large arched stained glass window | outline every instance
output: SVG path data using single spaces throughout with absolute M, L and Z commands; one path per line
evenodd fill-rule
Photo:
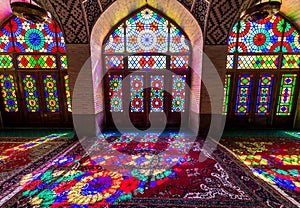
M 32 113 L 41 114 L 40 118 L 44 117 L 48 114 L 55 113 L 71 112 L 71 103 L 69 87 L 69 78 L 67 74 L 67 70 L 68 66 L 67 61 L 65 41 L 61 30 L 54 20 L 48 23 L 39 23 L 37 24 L 21 18 L 13 16 L 9 20 L 2 24 L 0 31 L 0 76 L 4 78 L 1 87 L 3 102 L 4 103 L 3 114 L 9 113 L 19 113 L 24 123 L 29 116 L 25 114 Z
M 281 15 L 274 15 L 257 22 L 237 22 L 230 33 L 228 41 L 227 72 L 225 83 L 224 96 L 224 104 L 223 113 L 232 116 L 241 116 L 256 117 L 263 116 L 268 117 L 292 116 L 295 109 L 295 97 L 296 83 L 299 75 L 300 59 L 300 37 L 296 28 Z M 227 99 L 230 95 L 232 99 Z
M 191 49 L 190 42 L 184 32 L 171 20 L 165 17 L 158 12 L 151 8 L 146 7 L 129 16 L 116 25 L 115 29 L 107 36 L 103 46 L 103 68 L 113 73 L 109 78 L 108 85 L 110 86 L 109 93 L 109 108 L 111 112 L 123 112 L 124 108 L 122 100 L 124 96 L 123 89 L 126 86 L 121 82 L 125 76 L 120 74 L 125 71 L 129 72 L 138 71 L 144 74 L 130 76 L 130 97 L 131 101 L 130 112 L 146 112 L 148 107 L 150 112 L 185 112 L 186 106 L 185 86 L 188 81 L 189 65 L 191 58 Z M 178 75 L 167 78 L 158 73 L 162 70 L 170 70 Z M 170 89 L 171 97 L 167 97 L 164 92 L 166 88 Z M 147 82 L 151 88 L 149 92 L 143 90 Z M 170 82 L 170 87 L 165 84 Z M 153 73 L 154 69 L 158 74 Z M 147 70 L 152 72 L 147 74 Z M 170 104 L 166 104 L 169 100 Z M 166 109 L 168 105 L 170 109 Z

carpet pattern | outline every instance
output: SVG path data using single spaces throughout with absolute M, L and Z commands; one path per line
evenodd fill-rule
M 63 134 L 52 134 L 47 136 L 36 138 L 0 138 L 0 206 L 4 202 L 6 197 L 20 185 L 20 181 L 23 176 L 37 169 L 42 167 L 45 163 L 55 157 L 74 142 L 74 140 L 70 138 L 65 138 Z
M 258 180 L 244 168 L 221 147 L 217 147 L 213 154 L 208 154 L 208 149 L 202 149 L 204 141 L 200 139 L 194 142 L 195 139 L 184 135 L 172 134 L 168 136 L 147 135 L 139 138 L 139 142 L 135 141 L 138 136 L 130 134 L 119 136 L 110 134 L 100 136 L 87 153 L 80 144 L 65 154 L 54 160 L 48 162 L 44 168 L 24 175 L 20 181 L 20 191 L 4 206 L 9 207 L 17 206 L 22 207 L 81 207 L 85 208 L 109 206 L 114 207 L 247 207 L 293 207 L 293 205 L 263 182 Z M 199 155 L 202 151 L 208 158 L 203 162 L 199 162 Z
M 221 143 L 228 148 L 246 165 L 250 168 L 253 174 L 267 182 L 274 185 L 282 190 L 297 201 L 300 202 L 300 140 L 290 138 L 258 137 L 246 138 L 248 139 L 238 137 L 234 138 L 222 138 Z

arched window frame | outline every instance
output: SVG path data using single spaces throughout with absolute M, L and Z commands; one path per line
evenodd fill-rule
M 162 14 L 157 10 L 147 5 L 135 11 L 124 18 L 115 25 L 106 36 L 103 42 L 102 47 L 102 63 L 103 73 L 109 72 L 117 74 L 120 73 L 129 73 L 135 71 L 141 71 L 139 72 L 147 71 L 147 69 L 138 68 L 131 68 L 129 65 L 129 60 L 131 57 L 142 56 L 147 56 L 151 57 L 156 56 L 161 56 L 165 57 L 166 61 L 166 66 L 155 70 L 158 72 L 161 70 L 169 70 L 175 73 L 175 74 L 182 75 L 188 79 L 185 80 L 187 85 L 190 85 L 191 81 L 191 70 L 190 66 L 192 63 L 192 47 L 189 39 L 187 35 L 180 27 L 180 26 L 171 19 Z M 148 9 L 156 13 L 168 21 L 168 26 L 167 24 L 168 30 L 167 36 L 168 46 L 167 51 L 163 52 L 156 51 L 154 52 L 149 51 L 145 52 L 136 51 L 132 52 L 127 52 L 126 39 L 126 21 L 133 16 L 146 9 Z M 187 41 L 188 45 L 188 52 L 170 52 L 170 30 L 172 24 L 177 30 L 178 29 L 182 35 Z M 116 30 L 118 28 L 124 24 L 124 35 L 123 39 L 124 45 L 124 52 L 119 52 L 117 53 L 113 52 L 109 52 L 105 50 L 106 44 L 109 40 L 111 36 Z M 122 67 L 107 67 L 106 59 L 112 56 L 123 56 Z M 182 65 L 182 67 L 176 67 L 172 68 L 171 63 L 171 56 L 186 56 L 187 63 Z M 105 99 L 105 105 L 109 107 L 108 98 L 107 96 Z M 117 109 L 121 110 L 118 112 L 123 112 L 123 109 Z M 188 107 L 188 103 L 186 102 L 185 106 Z M 110 85 L 107 81 L 105 85 Z M 182 112 L 186 112 L 184 108 Z M 124 77 L 121 75 L 121 79 Z M 185 100 L 188 101 L 188 99 Z

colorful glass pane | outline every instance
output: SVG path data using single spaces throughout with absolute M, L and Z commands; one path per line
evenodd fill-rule
M 122 75 L 109 75 L 109 88 L 110 106 L 110 111 L 113 112 L 123 112 L 123 108 L 122 99 L 123 98 L 122 93 Z
M 179 56 L 171 56 L 170 62 L 171 60 L 170 67 L 172 69 L 188 69 L 189 65 L 189 56 L 181 56 L 177 55 Z
M 283 29 L 284 22 L 285 22 L 283 18 L 277 15 L 272 16 L 267 18 L 256 22 L 240 22 L 239 36 L 238 41 L 238 52 L 260 53 L 261 52 L 279 52 L 281 44 Z
M 259 83 L 257 100 L 256 105 L 256 115 L 262 116 L 269 115 L 270 111 L 270 105 L 272 96 L 272 92 L 274 80 L 274 74 L 264 74 L 260 75 Z
M 64 78 L 65 82 L 66 98 L 67 104 L 66 102 L 67 106 L 68 112 L 72 112 L 71 96 L 70 88 L 69 83 L 69 75 L 65 75 Z
M 22 77 L 22 81 L 23 87 L 26 103 L 26 110 L 29 112 L 38 112 L 40 111 L 38 95 L 37 87 L 36 83 L 36 79 L 34 75 L 23 75 Z
M 14 51 L 12 38 L 11 34 L 10 23 L 8 22 L 1 28 L 0 33 L 0 52 L 12 52 Z
M 238 80 L 238 85 L 237 94 L 235 111 L 236 115 L 240 116 L 244 116 L 249 114 L 250 106 L 250 98 L 252 90 L 253 79 L 253 75 L 247 74 L 240 74 Z
M 57 82 L 56 75 L 43 75 L 42 77 L 44 88 L 44 93 L 46 101 L 46 108 L 47 112 L 59 112 L 60 110 L 59 105 L 59 101 L 57 87 Z
M 166 56 L 129 56 L 128 59 L 128 68 L 131 69 L 166 69 Z
M 66 55 L 62 55 L 61 57 L 60 55 L 60 61 L 61 69 L 67 69 L 68 68 L 68 64 L 67 57 Z
M 295 27 L 293 27 L 290 23 L 286 22 L 286 25 L 284 33 L 284 38 L 283 43 L 282 52 L 300 52 L 300 37 L 298 32 Z
M 230 74 L 226 74 L 225 78 L 224 89 L 223 107 L 222 111 L 223 115 L 227 115 L 228 107 L 229 96 L 230 88 L 231 80 L 231 76 Z
M 21 18 L 15 17 L 10 20 L 12 27 L 12 31 L 14 39 L 15 51 L 20 52 L 57 52 L 56 33 L 56 28 L 54 20 L 50 23 L 34 23 L 28 20 L 23 19 Z
M 5 111 L 10 112 L 17 112 L 18 110 L 18 106 L 16 94 L 16 90 L 15 86 L 14 79 L 13 75 L 9 74 L 1 74 L 0 77 L 1 90 L 4 104 Z
M 151 92 L 150 94 L 151 98 L 150 102 L 151 102 L 150 106 L 151 108 L 151 112 L 163 112 L 164 108 L 164 76 L 157 75 L 155 76 L 151 76 Z
M 172 24 L 169 25 L 171 25 L 170 30 L 170 49 L 169 47 L 170 52 L 176 53 L 179 52 L 190 52 L 189 41 L 182 32 L 182 31 L 177 28 L 177 27 Z
M 131 92 L 131 112 L 144 112 L 144 76 L 142 75 L 136 75 L 132 76 L 131 74 L 130 78 Z
M 10 55 L 0 55 L 0 68 L 13 68 L 12 56 Z
M 17 55 L 17 63 L 19 68 L 22 69 L 32 69 L 36 68 L 51 69 L 55 69 L 57 66 L 56 60 L 56 56 L 52 55 Z
M 238 23 L 236 23 L 232 29 L 229 35 L 228 42 L 228 53 L 232 53 L 236 52 L 237 39 L 238 33 Z
M 173 75 L 172 78 L 172 112 L 184 112 L 185 110 L 185 102 L 186 96 L 185 89 L 186 75 Z
M 124 25 L 122 24 L 115 30 L 114 30 L 107 40 L 105 44 L 104 52 L 109 53 L 120 53 L 125 52 L 124 35 Z
M 146 8 L 129 18 L 126 22 L 126 46 L 127 52 L 167 52 L 168 46 L 168 21 L 160 15 L 150 9 Z
M 66 53 L 66 47 L 64 37 L 62 32 L 60 28 L 61 27 L 59 27 L 55 24 L 56 25 L 56 29 L 57 43 L 58 51 L 61 53 Z
M 105 56 L 105 66 L 107 70 L 112 69 L 123 69 L 124 67 L 124 63 L 123 56 Z
M 238 56 L 238 64 L 237 68 L 240 69 L 277 69 L 279 65 L 279 56 L 277 55 L 250 55 L 248 56 Z
M 234 65 L 234 55 L 227 55 L 227 59 L 226 68 L 229 69 L 233 69 Z
M 287 116 L 291 114 L 293 101 L 294 93 L 296 82 L 297 75 L 295 74 L 283 74 L 282 77 L 279 96 L 277 110 L 277 115 L 283 116 Z
M 282 68 L 286 69 L 289 68 L 299 69 L 300 67 L 300 55 L 296 55 L 297 54 L 293 55 L 283 55 L 282 64 Z

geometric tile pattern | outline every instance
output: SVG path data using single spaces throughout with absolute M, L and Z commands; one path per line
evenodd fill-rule
M 47 4 L 49 4 L 54 8 L 56 13 L 59 18 L 62 27 L 65 33 L 66 41 L 68 43 L 77 44 L 84 43 L 88 43 L 88 32 L 85 24 L 84 15 L 82 9 L 81 1 L 77 0 L 78 1 L 70 0 L 48 0 Z
M 253 55 L 251 56 L 239 56 L 238 59 L 238 64 L 237 68 L 240 69 L 278 69 L 279 57 L 278 55 Z
M 11 68 L 13 67 L 12 56 L 10 55 L 0 55 L 0 68 Z
M 55 69 L 57 66 L 56 60 L 56 56 L 52 55 L 17 55 L 17 63 L 19 68 L 22 69 L 45 69 Z
M 206 28 L 206 44 L 209 45 L 227 45 L 227 41 L 229 32 L 232 26 L 233 21 L 234 21 L 238 11 L 241 5 L 244 0 L 211 0 L 211 4 L 208 18 Z
M 91 32 L 93 27 L 95 23 L 98 19 L 101 14 L 101 10 L 100 5 L 99 5 L 97 0 L 88 0 L 84 2 L 83 3 L 86 15 L 88 25 L 89 29 L 90 33 Z
M 193 0 L 177 0 L 182 4 L 190 11 L 193 3 Z
M 207 14 L 209 9 L 209 5 L 210 3 L 206 0 L 196 0 L 195 4 L 194 5 L 192 13 L 193 15 L 197 20 L 203 32 L 205 31 L 205 25 L 207 17 Z

